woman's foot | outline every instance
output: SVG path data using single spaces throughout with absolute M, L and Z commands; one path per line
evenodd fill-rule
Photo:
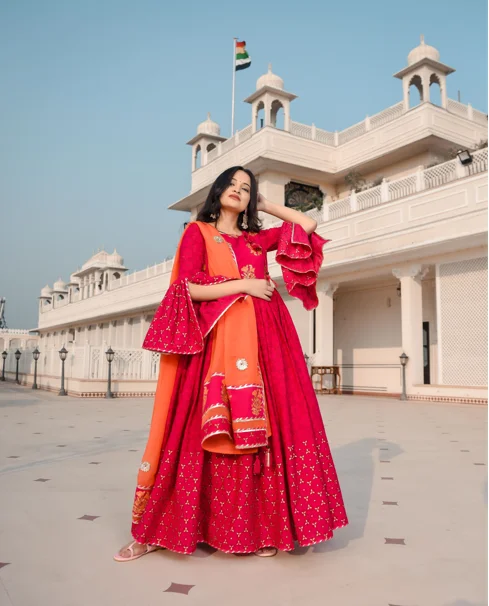
M 119 562 L 130 561 L 136 559 L 153 551 L 160 549 L 158 546 L 154 546 L 145 544 L 140 544 L 136 541 L 132 541 L 127 545 L 122 548 L 115 556 L 114 554 L 114 560 Z
M 274 547 L 264 547 L 254 552 L 254 555 L 261 557 L 272 557 L 277 555 L 278 551 L 278 549 Z

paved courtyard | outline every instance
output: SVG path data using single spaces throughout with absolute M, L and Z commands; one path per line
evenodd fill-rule
M 160 550 L 131 563 L 116 564 L 111 557 L 128 538 L 133 491 L 153 405 L 151 399 L 79 399 L 42 392 L 0 382 L 0 606 L 219 606 L 223 604 L 277 606 L 483 606 L 487 604 L 486 525 L 487 504 L 486 459 L 487 409 L 479 406 L 419 403 L 363 397 L 321 396 L 320 403 L 344 495 L 351 525 L 338 531 L 330 542 L 268 559 L 229 556 L 203 546 L 191 557 Z

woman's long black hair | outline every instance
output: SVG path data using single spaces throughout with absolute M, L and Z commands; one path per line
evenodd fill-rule
M 235 166 L 226 170 L 218 176 L 212 186 L 205 202 L 198 214 L 196 220 L 209 223 L 216 221 L 219 217 L 221 210 L 220 197 L 230 185 L 233 177 L 237 171 L 242 171 L 249 175 L 251 184 L 250 199 L 247 209 L 247 228 L 243 228 L 243 219 L 244 211 L 239 214 L 238 221 L 238 226 L 241 231 L 255 232 L 259 232 L 262 227 L 262 223 L 258 216 L 257 206 L 258 196 L 258 187 L 256 179 L 253 173 L 249 170 L 240 166 Z

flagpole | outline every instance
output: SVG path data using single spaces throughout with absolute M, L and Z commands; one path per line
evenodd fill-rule
M 235 136 L 234 135 L 235 110 L 235 94 L 236 72 L 236 44 L 237 38 L 233 38 L 233 68 L 232 91 L 232 114 L 231 133 L 231 137 Z

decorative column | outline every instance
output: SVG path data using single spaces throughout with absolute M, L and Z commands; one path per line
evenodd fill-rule
M 146 314 L 142 314 L 140 318 L 140 331 L 139 333 L 137 346 L 140 347 L 142 346 L 145 336 L 147 331 L 145 322 Z
M 132 322 L 132 318 L 126 318 L 124 319 L 123 330 L 123 346 L 126 350 L 127 349 L 132 347 L 131 340 Z
M 441 106 L 445 109 L 447 109 L 448 103 L 448 98 L 446 84 L 446 76 L 439 76 L 440 80 L 441 94 Z
M 316 352 L 314 356 L 314 365 L 324 366 L 333 365 L 334 361 L 334 351 L 333 342 L 334 332 L 333 309 L 333 297 L 338 287 L 337 283 L 319 281 L 317 285 L 317 291 L 319 303 L 316 309 Z
M 428 102 L 430 102 L 430 73 L 425 70 L 423 70 L 423 72 L 421 76 L 422 82 L 422 96 L 421 103 Z
M 406 368 L 406 389 L 408 396 L 414 385 L 422 385 L 424 381 L 423 372 L 423 324 L 422 301 L 422 279 L 426 274 L 428 269 L 416 264 L 392 270 L 393 275 L 400 280 L 401 294 L 402 350 L 409 358 Z
M 109 323 L 107 341 L 108 339 L 108 345 L 114 349 L 117 345 L 115 332 L 116 330 L 116 321 L 110 319 Z

